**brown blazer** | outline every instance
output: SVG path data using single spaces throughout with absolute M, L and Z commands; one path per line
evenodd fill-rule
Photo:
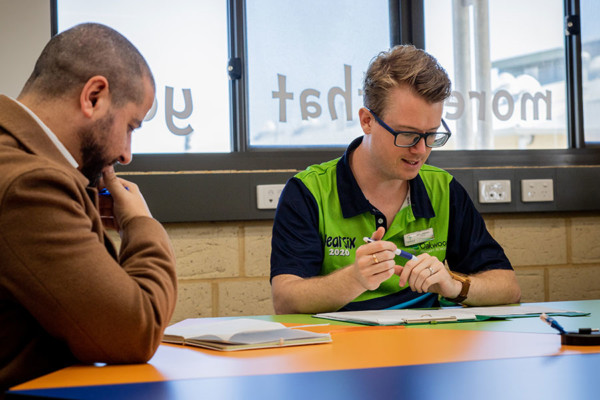
M 118 257 L 106 236 L 97 209 L 97 189 L 87 187 L 89 181 L 64 158 L 35 121 L 15 101 L 0 95 L 0 398 L 6 388 L 76 362 L 134 363 L 145 362 L 153 355 L 161 341 L 163 331 L 169 322 L 176 302 L 175 258 L 167 233 L 157 221 L 148 217 L 134 218 L 123 228 L 122 243 Z

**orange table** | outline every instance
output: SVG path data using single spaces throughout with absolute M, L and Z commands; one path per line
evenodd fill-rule
M 458 379 L 457 370 L 479 379 L 479 385 L 501 386 L 508 374 L 516 374 L 510 379 L 520 382 L 524 391 L 530 383 L 539 393 L 540 373 L 542 382 L 553 376 L 552 382 L 570 379 L 572 369 L 594 372 L 600 367 L 600 346 L 579 347 L 561 346 L 560 337 L 536 318 L 521 318 L 505 321 L 410 326 L 378 327 L 338 325 L 331 321 L 319 320 L 306 316 L 264 317 L 290 323 L 329 323 L 329 325 L 305 329 L 331 333 L 333 342 L 326 344 L 233 352 L 224 352 L 172 345 L 162 345 L 148 364 L 119 366 L 72 366 L 12 388 L 9 399 L 27 395 L 46 396 L 50 398 L 130 398 L 153 398 L 194 398 L 209 389 L 218 398 L 257 398 L 289 398 L 291 390 L 301 384 L 300 389 L 311 393 L 311 397 L 338 398 L 369 398 L 386 397 L 395 390 L 403 396 L 409 392 L 418 397 L 440 396 L 438 389 L 425 385 L 413 386 L 428 376 L 444 382 Z M 552 307 L 592 312 L 591 317 L 568 317 L 569 322 L 587 326 L 596 322 L 596 310 L 600 311 L 600 301 L 553 303 Z M 412 376 L 401 388 L 381 379 L 405 380 Z M 522 375 L 538 378 L 523 381 Z M 580 371 L 578 377 L 585 380 L 586 374 Z M 508 387 L 504 387 L 500 394 L 506 395 Z M 479 398 L 494 398 L 487 394 Z M 333 393 L 332 382 L 337 382 Z M 525 332 L 518 332 L 520 325 Z M 245 388 L 242 394 L 237 388 Z M 367 387 L 371 395 L 364 393 Z M 341 381 L 346 389 L 340 388 Z

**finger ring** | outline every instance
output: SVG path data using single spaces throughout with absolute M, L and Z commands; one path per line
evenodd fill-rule
M 372 254 L 372 258 L 373 258 L 375 264 L 379 263 L 379 262 L 375 254 Z
M 436 272 L 430 267 L 428 267 L 428 268 L 430 272 L 430 276 L 434 274 Z

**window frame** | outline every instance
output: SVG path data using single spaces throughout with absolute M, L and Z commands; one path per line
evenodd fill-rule
M 240 74 L 239 79 L 229 79 L 232 153 L 136 154 L 131 164 L 117 167 L 118 174 L 139 184 L 156 218 L 164 222 L 273 219 L 274 210 L 257 210 L 256 205 L 256 184 L 282 183 L 309 165 L 322 162 L 341 156 L 346 146 L 336 147 L 252 148 L 248 147 L 247 80 L 244 62 L 247 58 L 245 32 L 245 0 L 227 0 L 228 16 L 228 36 L 230 65 L 238 65 L 233 60 L 239 60 L 242 68 L 234 68 L 231 74 Z M 581 65 L 581 36 L 575 32 L 564 37 L 567 68 L 567 84 L 568 148 L 545 150 L 461 150 L 433 151 L 427 163 L 458 173 L 459 180 L 471 195 L 480 212 L 560 211 L 600 209 L 600 195 L 595 208 L 588 201 L 574 202 L 570 196 L 569 205 L 558 200 L 553 207 L 543 204 L 528 204 L 524 207 L 513 200 L 513 205 L 481 205 L 476 202 L 476 179 L 501 176 L 503 171 L 517 179 L 526 171 L 533 168 L 557 177 L 562 169 L 571 168 L 573 173 L 568 179 L 574 182 L 555 182 L 556 193 L 582 182 L 577 177 L 580 168 L 587 168 L 586 172 L 600 175 L 600 146 L 586 146 L 584 137 Z M 420 48 L 424 48 L 424 0 L 389 0 L 391 45 L 411 43 Z M 564 0 L 565 15 L 579 15 L 579 0 Z M 51 0 L 52 34 L 57 33 L 57 0 Z M 517 182 L 513 182 L 513 191 L 519 191 Z

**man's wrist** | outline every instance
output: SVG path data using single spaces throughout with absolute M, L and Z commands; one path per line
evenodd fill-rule
M 445 296 L 446 299 L 449 299 L 459 297 L 460 293 L 462 290 L 462 283 L 453 278 L 451 273 L 452 282 L 453 286 L 452 287 L 451 296 Z
M 460 303 L 464 302 L 467 298 L 470 287 L 471 281 L 470 276 L 450 271 L 450 274 L 454 280 L 461 284 L 461 289 L 457 297 L 451 298 L 446 298 L 450 301 L 456 303 Z
M 339 271 L 341 273 L 346 272 L 348 281 L 347 282 L 347 287 L 351 293 L 356 293 L 357 296 L 368 290 L 366 281 L 361 275 L 357 265 L 352 264 Z

